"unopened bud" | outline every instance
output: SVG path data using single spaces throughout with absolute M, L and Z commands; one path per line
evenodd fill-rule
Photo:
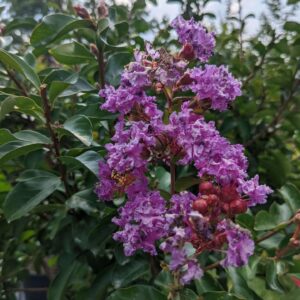
M 206 200 L 209 206 L 215 206 L 218 202 L 220 200 L 218 196 L 214 194 L 211 194 L 207 196 L 207 200 Z
M 238 214 L 246 212 L 247 208 L 247 202 L 241 199 L 237 199 L 233 201 L 232 201 L 229 206 L 230 208 L 230 212 L 233 214 Z
M 154 88 L 157 93 L 160 93 L 163 89 L 164 87 L 162 83 L 161 82 L 157 82 L 156 84 L 155 82 Z
M 208 210 L 208 206 L 205 200 L 204 200 L 200 198 L 200 199 L 195 200 L 193 203 L 193 209 L 197 211 L 202 214 L 205 214 Z
M 76 4 L 78 5 L 73 6 L 73 8 L 75 11 L 77 15 L 83 19 L 90 19 L 90 15 L 86 9 L 82 6 L 80 4 Z
M 179 57 L 183 59 L 190 60 L 194 59 L 195 57 L 195 55 L 194 50 L 192 45 L 188 43 L 186 43 L 181 50 L 179 54 Z
M 294 223 L 300 224 L 300 213 L 298 212 L 294 217 L 293 222 L 294 220 Z
M 300 241 L 293 237 L 292 237 L 289 242 L 290 242 L 291 245 L 295 247 L 299 247 L 300 245 Z
M 108 9 L 107 5 L 106 5 L 104 0 L 99 0 L 97 7 L 98 16 L 101 18 L 104 18 L 108 16 Z
M 200 183 L 199 187 L 199 191 L 200 193 L 208 195 L 209 194 L 213 193 L 214 187 L 212 183 L 208 181 L 203 181 L 205 182 Z

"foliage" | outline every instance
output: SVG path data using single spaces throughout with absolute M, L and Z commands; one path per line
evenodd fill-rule
M 158 32 L 154 39 L 154 45 L 173 49 L 177 43 L 166 22 L 150 22 L 146 17 L 146 3 L 142 0 L 136 0 L 131 7 L 111 4 L 107 18 L 92 11 L 93 18 L 80 18 L 68 0 L 61 6 L 53 5 L 49 12 L 56 13 L 46 16 L 37 22 L 33 15 L 41 11 L 33 11 L 30 16 L 6 21 L 5 28 L 1 27 L 0 72 L 0 164 L 0 221 L 1 225 L 0 260 L 0 298 L 14 300 L 14 291 L 29 273 L 47 274 L 51 281 L 48 292 L 49 299 L 159 299 L 166 299 L 172 284 L 172 278 L 164 265 L 159 265 L 148 255 L 139 253 L 132 257 L 124 256 L 122 246 L 111 238 L 117 227 L 111 223 L 121 199 L 115 199 L 113 203 L 99 202 L 94 192 L 97 176 L 97 161 L 105 155 L 104 145 L 110 141 L 116 115 L 99 109 L 102 100 L 97 94 L 104 81 L 114 85 L 119 83 L 121 70 L 132 58 L 134 48 L 144 48 L 143 33 Z M 233 142 L 244 144 L 250 163 L 250 174 L 259 173 L 261 178 L 275 191 L 266 205 L 255 208 L 237 217 L 237 222 L 250 230 L 256 241 L 256 252 L 246 267 L 219 269 L 215 256 L 200 257 L 208 267 L 202 280 L 197 280 L 177 294 L 179 299 L 297 299 L 300 274 L 299 248 L 291 246 L 290 238 L 294 235 L 296 226 L 293 217 L 300 208 L 299 153 L 300 148 L 299 81 L 300 26 L 289 14 L 296 10 L 298 1 L 288 1 L 288 7 L 281 7 L 274 1 L 268 1 L 270 12 L 263 18 L 259 33 L 250 37 L 244 33 L 251 15 L 230 15 L 220 26 L 215 54 L 212 63 L 229 65 L 230 72 L 243 81 L 243 94 L 229 111 L 209 114 L 207 118 L 215 121 L 219 130 Z M 194 15 L 210 24 L 212 14 L 203 15 L 207 1 L 192 1 L 180 1 L 187 16 Z M 168 188 L 168 171 L 161 167 L 156 174 L 162 190 Z M 179 178 L 176 189 L 186 189 L 194 177 L 192 172 L 189 178 Z M 280 27 L 279 31 L 274 29 L 276 23 Z M 16 9 L 12 14 L 21 16 Z M 201 10 L 196 7 L 201 2 Z

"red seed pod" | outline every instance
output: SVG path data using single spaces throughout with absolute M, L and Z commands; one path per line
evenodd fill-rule
M 230 208 L 230 212 L 233 214 L 238 214 L 246 212 L 247 208 L 247 202 L 241 199 L 237 199 L 233 201 L 232 201 L 229 206 Z
M 236 187 L 235 185 L 230 184 L 228 185 L 223 186 L 220 192 L 221 200 L 228 203 L 239 197 L 239 193 L 237 192 Z
M 229 212 L 230 208 L 229 204 L 227 203 L 223 203 L 221 208 L 223 212 L 227 214 Z
M 220 199 L 219 198 L 216 194 L 210 194 L 208 195 L 206 200 L 208 205 L 210 206 L 214 206 L 218 203 Z
M 208 210 L 208 206 L 205 200 L 200 198 L 200 199 L 195 200 L 193 203 L 193 209 L 197 211 L 202 214 L 205 214 Z
M 199 192 L 206 195 L 211 194 L 213 193 L 214 189 L 214 187 L 212 183 L 208 181 L 206 181 L 202 182 L 199 186 Z
M 179 54 L 179 57 L 183 59 L 190 60 L 194 59 L 195 57 L 195 53 L 192 45 L 188 43 L 186 43 L 181 50 Z

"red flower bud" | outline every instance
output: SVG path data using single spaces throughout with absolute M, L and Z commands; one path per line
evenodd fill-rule
M 73 7 L 73 8 L 78 16 L 82 18 L 83 19 L 90 19 L 90 15 L 86 9 L 82 6 L 78 4 L 74 6 Z
M 223 203 L 221 208 L 223 212 L 227 214 L 229 212 L 230 208 L 228 203 Z
M 246 212 L 247 208 L 247 202 L 241 199 L 237 199 L 233 201 L 232 201 L 229 206 L 230 208 L 231 213 L 236 214 L 238 214 Z
M 235 185 L 230 184 L 222 187 L 221 194 L 222 201 L 229 203 L 230 202 L 239 197 L 239 193 L 237 192 L 236 187 Z
M 214 189 L 214 187 L 212 183 L 208 181 L 204 181 L 206 182 L 202 182 L 199 186 L 199 191 L 200 193 L 208 195 L 209 194 L 213 193 Z
M 214 206 L 218 203 L 220 199 L 219 198 L 216 194 L 211 194 L 207 196 L 207 200 L 206 200 L 208 205 L 210 206 Z
M 197 211 L 202 214 L 205 214 L 208 210 L 208 206 L 205 200 L 204 200 L 200 198 L 200 199 L 195 200 L 193 203 L 193 209 Z
M 183 59 L 190 60 L 194 59 L 195 57 L 195 55 L 194 50 L 192 45 L 188 43 L 186 43 L 181 50 L 179 54 L 179 57 Z

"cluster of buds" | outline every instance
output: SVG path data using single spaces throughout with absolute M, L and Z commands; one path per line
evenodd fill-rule
M 246 212 L 248 206 L 246 201 L 242 199 L 240 195 L 237 191 L 235 185 L 230 184 L 220 187 L 216 185 L 209 181 L 203 181 L 199 186 L 200 197 L 194 201 L 193 205 L 193 209 L 197 211 L 203 215 L 209 215 L 211 220 L 211 221 L 218 220 L 221 213 L 223 213 L 230 217 L 239 214 Z

